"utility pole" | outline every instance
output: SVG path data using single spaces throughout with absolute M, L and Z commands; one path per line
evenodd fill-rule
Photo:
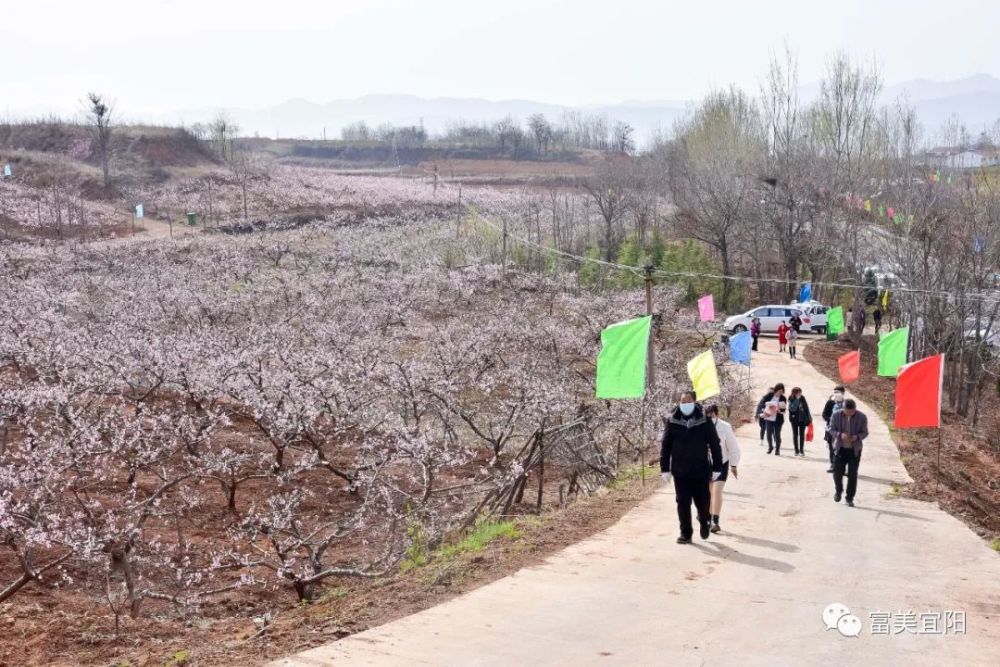
M 646 473 L 647 443 L 645 437 L 645 422 L 649 397 L 655 386 L 655 366 L 654 359 L 655 355 L 654 334 L 654 329 L 651 322 L 648 344 L 647 355 L 646 384 L 640 412 L 640 439 L 641 449 L 640 468 L 642 485 L 645 486 Z M 652 282 L 654 269 L 653 264 L 644 266 L 645 278 L 646 316 L 653 316 Z
M 647 391 L 651 391 L 655 384 L 655 349 L 653 331 L 651 327 L 647 357 Z M 653 316 L 652 282 L 655 267 L 651 265 L 644 266 L 645 276 L 646 315 Z
M 502 283 L 506 285 L 507 248 L 507 241 L 508 237 L 506 216 L 503 221 L 502 240 Z

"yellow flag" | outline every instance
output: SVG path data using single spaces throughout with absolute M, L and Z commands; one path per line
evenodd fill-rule
M 886 309 L 888 307 L 889 291 L 887 290 L 886 289 L 883 295 L 882 302 L 883 309 Z
M 871 200 L 865 200 L 864 203 L 864 210 L 867 212 L 871 212 L 872 209 Z
M 687 368 L 698 402 L 721 393 L 714 357 L 711 350 L 707 350 L 688 361 Z

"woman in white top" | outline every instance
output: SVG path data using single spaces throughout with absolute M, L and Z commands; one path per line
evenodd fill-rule
M 713 421 L 719 438 L 723 464 L 721 475 L 711 485 L 710 513 L 712 525 L 711 532 L 720 532 L 719 520 L 723 497 L 723 490 L 731 468 L 734 478 L 738 480 L 738 466 L 741 454 L 740 447 L 731 424 L 719 418 L 718 406 L 712 405 L 705 408 L 705 415 Z

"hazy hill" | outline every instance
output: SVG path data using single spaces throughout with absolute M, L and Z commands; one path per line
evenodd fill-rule
M 486 99 L 453 97 L 427 98 L 403 94 L 374 94 L 352 99 L 341 99 L 323 103 L 297 98 L 264 109 L 230 108 L 228 112 L 246 134 L 258 134 L 265 137 L 306 138 L 337 138 L 343 126 L 362 120 L 374 126 L 384 123 L 415 125 L 422 123 L 430 132 L 439 132 L 456 120 L 491 123 L 509 114 L 523 121 L 531 114 L 542 113 L 552 120 L 559 120 L 565 113 L 598 114 L 629 123 L 635 128 L 638 141 L 643 144 L 659 129 L 668 130 L 692 103 L 675 100 L 637 101 L 577 108 L 522 99 L 492 101 Z M 913 80 L 885 87 L 883 102 L 889 105 L 901 96 L 915 107 L 930 136 L 953 114 L 961 118 L 974 135 L 1000 118 L 1000 79 L 988 74 L 977 75 L 950 81 Z M 171 111 L 158 114 L 137 115 L 120 108 L 122 115 L 134 121 L 169 125 L 205 122 L 216 116 L 221 109 L 205 107 Z M 801 86 L 800 93 L 803 102 L 814 98 L 819 92 L 818 82 Z M 33 109 L 32 113 L 12 112 L 13 116 L 39 115 L 45 110 Z

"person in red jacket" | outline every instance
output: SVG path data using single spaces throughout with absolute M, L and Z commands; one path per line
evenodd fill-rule
M 779 352 L 785 352 L 787 343 L 787 334 L 790 329 L 786 322 L 782 321 L 777 330 L 779 345 Z

